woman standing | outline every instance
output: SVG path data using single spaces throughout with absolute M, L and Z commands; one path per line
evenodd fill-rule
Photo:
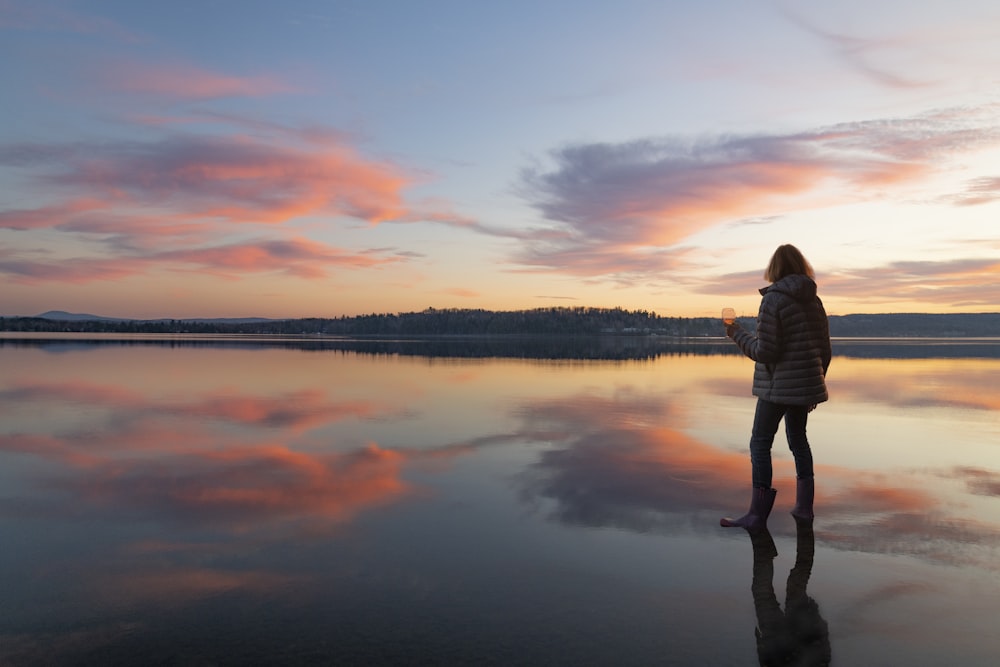
M 751 335 L 735 322 L 726 326 L 726 331 L 745 355 L 756 361 L 752 394 L 758 397 L 750 444 L 753 488 L 749 512 L 737 519 L 723 518 L 720 522 L 723 527 L 759 528 L 764 526 L 773 506 L 776 490 L 772 488 L 771 448 L 779 424 L 784 418 L 787 441 L 794 458 L 797 478 L 796 504 L 791 513 L 797 518 L 811 520 L 813 516 L 814 479 L 812 455 L 806 433 L 807 416 L 818 403 L 828 400 L 825 378 L 832 356 L 827 315 L 819 298 L 813 268 L 796 247 L 788 244 L 777 247 L 763 275 L 770 285 L 760 290 L 762 295 L 756 333 Z

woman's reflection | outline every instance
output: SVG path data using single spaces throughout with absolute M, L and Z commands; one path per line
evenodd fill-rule
M 831 660 L 831 650 L 827 622 L 821 617 L 818 605 L 807 593 L 807 586 L 813 566 L 815 543 L 812 521 L 796 518 L 797 534 L 797 549 L 795 565 L 788 575 L 784 613 L 779 605 L 773 586 L 773 559 L 778 553 L 768 528 L 749 532 L 753 547 L 753 575 L 751 587 L 757 620 L 755 633 L 759 663 L 763 666 L 793 665 L 804 666 L 828 666 Z

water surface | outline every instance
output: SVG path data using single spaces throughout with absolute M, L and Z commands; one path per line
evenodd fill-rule
M 1000 342 L 838 341 L 829 379 L 832 400 L 811 415 L 809 429 L 817 467 L 817 518 L 811 528 L 793 522 L 794 467 L 781 433 L 775 442 L 776 507 L 763 537 L 717 526 L 720 515 L 745 510 L 749 497 L 748 439 L 755 401 L 749 394 L 752 364 L 719 340 L 682 345 L 649 339 L 368 341 L 46 337 L 27 340 L 7 334 L 0 352 L 0 664 L 472 664 L 757 665 L 759 651 L 789 651 L 798 644 L 801 665 L 994 665 L 1000 648 L 995 632 L 1000 602 Z

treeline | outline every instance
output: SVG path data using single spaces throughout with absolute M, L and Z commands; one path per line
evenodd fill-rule
M 831 335 L 838 337 L 877 337 L 882 338 L 905 337 L 925 338 L 930 337 L 944 338 L 961 337 L 1000 337 L 1000 313 L 928 314 L 890 313 L 892 314 L 860 314 L 830 317 Z
M 554 308 L 512 311 L 492 311 L 481 309 L 433 309 L 408 313 L 238 322 L 215 320 L 126 320 L 104 319 L 73 320 L 32 317 L 0 317 L 0 331 L 155 334 L 246 334 L 275 335 L 381 336 L 560 335 L 651 335 L 677 337 L 714 337 L 724 335 L 719 318 L 686 318 L 661 316 L 651 311 L 579 307 Z M 832 316 L 830 320 L 831 334 L 836 337 L 1000 337 L 1000 313 L 975 314 L 885 314 Z M 741 318 L 740 323 L 750 331 L 754 328 L 754 318 Z
M 722 326 L 717 318 L 694 318 L 662 317 L 650 311 L 577 307 L 573 308 L 544 308 L 514 311 L 492 311 L 481 309 L 428 309 L 418 312 L 391 314 L 374 314 L 334 318 L 310 318 L 245 322 L 229 322 L 206 320 L 59 320 L 44 318 L 0 318 L 0 330 L 33 332 L 136 333 L 230 333 L 280 335 L 348 335 L 407 336 L 436 335 L 538 335 L 653 334 L 683 337 L 718 335 Z

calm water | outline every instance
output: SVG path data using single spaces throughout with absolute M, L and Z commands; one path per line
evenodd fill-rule
M 965 345 L 838 343 L 829 378 L 832 400 L 811 415 L 809 432 L 817 465 L 817 518 L 810 532 L 787 514 L 794 501 L 792 462 L 780 432 L 775 445 L 777 500 L 767 536 L 717 526 L 721 514 L 744 511 L 749 497 L 747 443 L 755 401 L 749 394 L 752 364 L 723 345 L 676 346 L 654 341 L 436 342 L 251 343 L 228 340 L 97 342 L 73 339 L 18 341 L 6 336 L 0 354 L 0 664 L 156 664 L 757 665 L 759 626 L 764 650 L 789 650 L 798 636 L 800 665 L 996 665 L 1000 646 L 1000 340 Z

